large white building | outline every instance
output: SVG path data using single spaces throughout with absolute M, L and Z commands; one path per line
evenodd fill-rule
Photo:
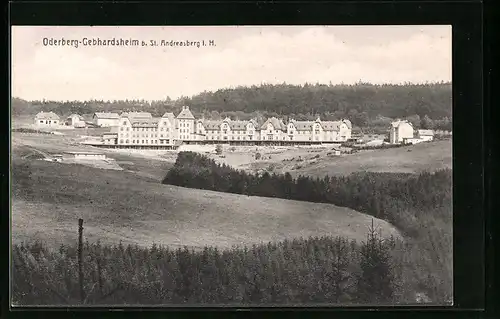
M 405 139 L 413 139 L 414 137 L 414 130 L 413 126 L 409 121 L 405 120 L 398 120 L 391 123 L 391 125 L 389 135 L 389 139 L 391 144 L 399 144 L 404 143 Z
M 48 126 L 51 127 L 60 125 L 60 117 L 56 114 L 53 112 L 40 112 L 35 116 L 34 123 L 35 125 L 44 127 Z
M 346 141 L 351 138 L 352 125 L 350 121 L 345 119 L 338 121 L 321 121 L 318 117 L 317 121 L 301 121 L 291 120 L 287 125 L 280 119 L 273 117 L 260 124 L 254 120 L 241 121 L 228 118 L 221 120 L 214 120 L 196 119 L 186 105 L 176 117 L 173 113 L 166 113 L 159 119 L 146 112 L 129 112 L 123 113 L 119 116 L 117 128 L 102 136 L 102 145 L 117 145 L 133 147 L 151 147 L 156 148 L 169 147 L 183 143 L 190 144 L 210 144 L 223 143 L 244 145 L 261 144 L 308 144 L 329 142 L 333 143 Z

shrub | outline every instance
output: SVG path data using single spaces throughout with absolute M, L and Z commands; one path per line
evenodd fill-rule
M 223 151 L 223 149 L 222 145 L 218 144 L 217 143 L 215 150 L 216 154 L 221 155 Z

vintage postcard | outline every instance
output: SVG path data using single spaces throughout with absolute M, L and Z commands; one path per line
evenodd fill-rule
M 167 27 L 13 26 L 11 36 L 11 302 L 13 306 L 268 306 L 451 305 L 453 298 L 452 203 L 452 82 L 451 26 L 402 25 L 398 26 L 239 26 Z

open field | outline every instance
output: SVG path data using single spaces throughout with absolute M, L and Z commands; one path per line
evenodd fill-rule
M 249 172 L 256 172 L 260 170 L 266 170 L 271 172 L 282 173 L 288 172 L 294 177 L 301 175 L 324 177 L 326 175 L 346 175 L 360 171 L 406 173 L 418 173 L 422 171 L 433 171 L 445 168 L 452 168 L 452 144 L 451 140 L 442 140 L 390 149 L 363 150 L 353 154 L 344 154 L 337 156 L 327 153 L 332 153 L 332 146 L 309 148 L 263 148 L 249 147 L 246 151 L 240 148 L 236 148 L 235 152 L 231 152 L 229 147 L 224 150 L 224 158 L 214 154 L 208 155 L 220 163 L 225 163 L 236 168 L 245 170 Z M 254 160 L 257 152 L 262 154 L 262 159 Z
M 435 171 L 441 169 L 452 167 L 452 140 L 443 140 L 407 146 L 399 148 L 371 150 L 363 151 L 354 154 L 338 157 L 320 157 L 316 163 L 312 163 L 291 171 L 292 176 L 303 175 L 324 177 L 326 175 L 347 175 L 354 172 L 360 171 L 381 172 L 404 173 L 419 173 L 423 171 Z
M 79 144 L 79 138 L 75 135 L 61 135 L 24 134 L 22 133 L 12 132 L 11 138 L 12 154 L 13 159 L 28 155 L 38 151 L 47 154 L 51 154 L 60 153 L 68 151 L 96 151 L 104 154 L 109 158 L 113 159 L 123 169 L 134 173 L 138 176 L 151 180 L 160 181 L 164 176 L 166 172 L 172 165 L 175 161 L 176 153 L 166 151 L 160 154 L 150 151 L 142 154 L 138 152 L 124 150 L 104 149 L 97 149 L 91 146 Z
M 76 240 L 77 218 L 85 219 L 85 237 L 91 241 L 135 243 L 149 246 L 154 242 L 166 245 L 185 245 L 195 247 L 206 245 L 225 247 L 271 241 L 310 235 L 337 235 L 361 240 L 365 238 L 367 228 L 371 222 L 371 217 L 349 209 L 327 204 L 318 204 L 267 198 L 252 197 L 170 186 L 138 179 L 134 174 L 121 171 L 102 170 L 79 165 L 68 165 L 37 160 L 27 160 L 18 158 L 13 161 L 12 194 L 12 237 L 14 242 L 38 239 L 46 240 L 50 244 L 58 245 Z M 375 220 L 384 235 L 398 234 L 396 229 L 384 221 Z

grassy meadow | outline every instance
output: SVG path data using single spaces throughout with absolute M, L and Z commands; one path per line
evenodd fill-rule
M 231 194 L 163 185 L 155 181 L 142 180 L 132 173 L 97 169 L 81 165 L 73 165 L 33 160 L 17 159 L 12 164 L 12 235 L 15 242 L 37 238 L 56 244 L 76 240 L 75 230 L 78 217 L 85 220 L 85 237 L 92 241 L 99 239 L 104 242 L 113 243 L 122 242 L 149 246 L 153 243 L 168 245 L 184 245 L 198 247 L 208 244 L 220 247 L 230 247 L 234 245 L 244 245 L 303 236 L 318 235 L 344 236 L 348 238 L 361 240 L 365 235 L 371 218 L 353 210 L 328 204 L 311 203 Z M 389 223 L 377 219 L 377 224 L 386 236 L 399 234 Z
M 452 139 L 447 139 L 394 148 L 366 150 L 361 150 L 357 153 L 335 156 L 332 151 L 332 146 L 326 146 L 311 148 L 300 148 L 290 147 L 286 148 L 258 147 L 252 147 L 248 148 L 236 147 L 234 153 L 229 146 L 224 147 L 223 157 L 213 154 L 207 155 L 216 161 L 247 172 L 252 173 L 264 170 L 273 173 L 283 174 L 287 172 L 294 177 L 301 175 L 318 177 L 331 176 L 343 176 L 362 171 L 373 172 L 406 173 L 419 173 L 425 171 L 432 172 L 438 170 L 452 167 Z M 261 159 L 255 160 L 256 153 L 261 153 Z

